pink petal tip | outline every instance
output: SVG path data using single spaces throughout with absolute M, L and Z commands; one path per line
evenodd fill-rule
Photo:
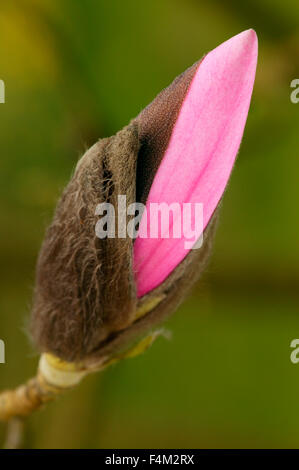
M 197 68 L 183 102 L 172 132 L 170 140 L 150 190 L 146 206 L 153 202 L 170 204 L 174 202 L 185 203 L 203 203 L 203 230 L 205 229 L 224 192 L 240 145 L 247 117 L 254 82 L 257 60 L 257 37 L 254 30 L 249 29 L 228 40 L 206 55 Z M 138 296 L 142 296 L 162 283 L 190 251 L 185 247 L 186 237 L 176 238 L 137 238 L 134 247 L 134 259 Z M 139 234 L 145 232 L 150 222 L 149 216 L 148 220 L 142 219 Z

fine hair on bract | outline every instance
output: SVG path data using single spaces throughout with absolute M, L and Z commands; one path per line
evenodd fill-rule
M 141 299 L 137 299 L 133 267 L 133 241 L 130 237 L 98 239 L 95 232 L 95 207 L 102 202 L 116 203 L 118 194 L 126 194 L 127 206 L 136 200 L 136 169 L 139 150 L 141 146 L 138 134 L 138 123 L 134 122 L 113 137 L 101 140 L 88 150 L 79 162 L 72 178 L 64 191 L 56 209 L 53 221 L 47 231 L 38 259 L 36 285 L 31 326 L 32 336 L 42 351 L 49 351 L 68 361 L 76 361 L 113 352 L 113 348 L 120 346 L 159 323 L 168 311 L 172 311 L 183 296 L 182 292 L 194 283 L 196 276 L 202 271 L 210 246 L 210 237 L 204 237 L 204 246 L 192 253 L 191 251 L 172 276 L 156 289 Z M 161 298 L 165 296 L 160 304 L 144 317 L 133 323 L 138 305 L 149 302 L 151 297 Z M 213 222 L 206 235 L 212 231 Z M 202 262 L 202 268 L 198 263 L 198 259 Z
M 254 30 L 247 30 L 220 45 L 180 75 L 125 127 L 114 136 L 100 140 L 87 151 L 79 161 L 74 173 L 57 206 L 52 223 L 48 229 L 38 258 L 31 325 L 32 336 L 40 352 L 49 352 L 67 361 L 95 361 L 114 356 L 155 327 L 177 308 L 204 269 L 210 252 L 220 203 L 241 142 L 251 98 L 257 62 L 257 38 Z M 126 207 L 137 202 L 147 205 L 151 202 L 186 202 L 193 200 L 204 204 L 203 245 L 196 250 L 183 250 L 180 244 L 183 240 L 142 240 L 129 237 L 98 238 L 95 229 L 97 221 L 96 208 L 100 203 L 110 203 L 116 208 L 119 194 L 126 196 Z

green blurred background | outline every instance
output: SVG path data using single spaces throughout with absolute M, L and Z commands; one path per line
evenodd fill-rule
M 0 388 L 15 386 L 35 372 L 38 357 L 27 336 L 26 325 L 29 316 L 36 258 L 45 228 L 50 221 L 57 199 L 80 155 L 100 137 L 113 134 L 139 112 L 163 87 L 205 53 L 230 37 L 250 27 L 256 29 L 259 39 L 259 65 L 250 113 L 240 153 L 224 202 L 211 263 L 205 275 L 191 296 L 166 325 L 173 333 L 171 342 L 160 338 L 146 354 L 113 367 L 104 374 L 89 377 L 75 390 L 28 420 L 24 444 L 29 448 L 225 447 L 299 447 L 299 366 L 290 362 L 290 341 L 299 337 L 299 254 L 298 231 L 299 172 L 298 149 L 299 106 L 290 102 L 290 80 L 299 77 L 299 5 L 296 0 L 206 1 L 184 0 L 118 1 L 84 0 L 18 0 L 0 3 L 0 77 L 6 83 L 6 103 L 0 105 L 0 228 L 0 336 L 6 343 L 6 365 L 0 364 Z M 4 437 L 4 428 L 0 426 L 0 439 Z

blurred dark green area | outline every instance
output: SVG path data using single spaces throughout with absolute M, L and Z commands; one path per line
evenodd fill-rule
M 29 316 L 36 258 L 45 229 L 51 218 L 55 204 L 79 157 L 98 138 L 113 134 L 139 112 L 162 88 L 205 53 L 244 29 L 255 27 L 259 38 L 259 65 L 250 113 L 238 160 L 225 196 L 211 264 L 190 298 L 166 325 L 174 333 L 171 341 L 159 339 L 145 355 L 119 364 L 102 375 L 91 376 L 79 387 L 29 420 L 26 433 L 26 446 L 35 448 L 86 447 L 297 447 L 299 440 L 299 366 L 290 362 L 290 341 L 299 337 L 299 252 L 298 233 L 299 169 L 298 150 L 299 106 L 290 102 L 290 81 L 299 77 L 299 3 L 294 0 L 215 1 L 175 0 L 128 1 L 72 0 L 20 0 L 0 3 L 0 77 L 6 84 L 6 103 L 0 105 L 1 156 L 0 161 L 0 286 L 0 336 L 6 344 L 6 365 L 0 365 L 0 388 L 15 386 L 35 372 L 38 357 L 26 336 L 26 324 Z

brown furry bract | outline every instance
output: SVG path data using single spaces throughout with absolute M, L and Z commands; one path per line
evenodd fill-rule
M 97 205 L 102 202 L 109 202 L 116 205 L 118 194 L 127 194 L 127 204 L 135 202 L 135 185 L 136 159 L 139 143 L 136 125 L 131 125 L 121 131 L 114 137 L 102 140 L 95 144 L 81 159 L 70 182 L 66 188 L 59 203 L 52 223 L 47 231 L 41 250 L 37 266 L 37 274 L 34 305 L 32 317 L 32 334 L 41 349 L 53 352 L 60 357 L 71 361 L 81 359 L 92 351 L 111 331 L 123 328 L 130 322 L 136 306 L 136 297 L 134 277 L 132 267 L 132 239 L 128 237 L 122 239 L 116 238 L 98 239 L 95 233 L 96 216 L 95 211 Z
M 53 220 L 47 231 L 38 260 L 31 326 L 32 336 L 40 351 L 52 353 L 67 361 L 94 360 L 103 357 L 112 357 L 117 352 L 158 324 L 177 307 L 204 268 L 210 251 L 216 216 L 214 215 L 204 233 L 204 242 L 201 248 L 190 252 L 183 261 L 162 284 L 141 299 L 137 299 L 133 263 L 133 241 L 130 237 L 101 239 L 96 236 L 95 228 L 98 218 L 95 213 L 98 204 L 108 202 L 117 207 L 117 195 L 126 195 L 127 206 L 136 201 L 145 203 L 149 190 L 166 148 L 181 105 L 199 63 L 197 63 L 180 76 L 166 89 L 129 125 L 112 137 L 101 140 L 91 147 L 81 159 L 57 206 Z M 145 305 L 154 305 L 141 317 L 136 312 Z

